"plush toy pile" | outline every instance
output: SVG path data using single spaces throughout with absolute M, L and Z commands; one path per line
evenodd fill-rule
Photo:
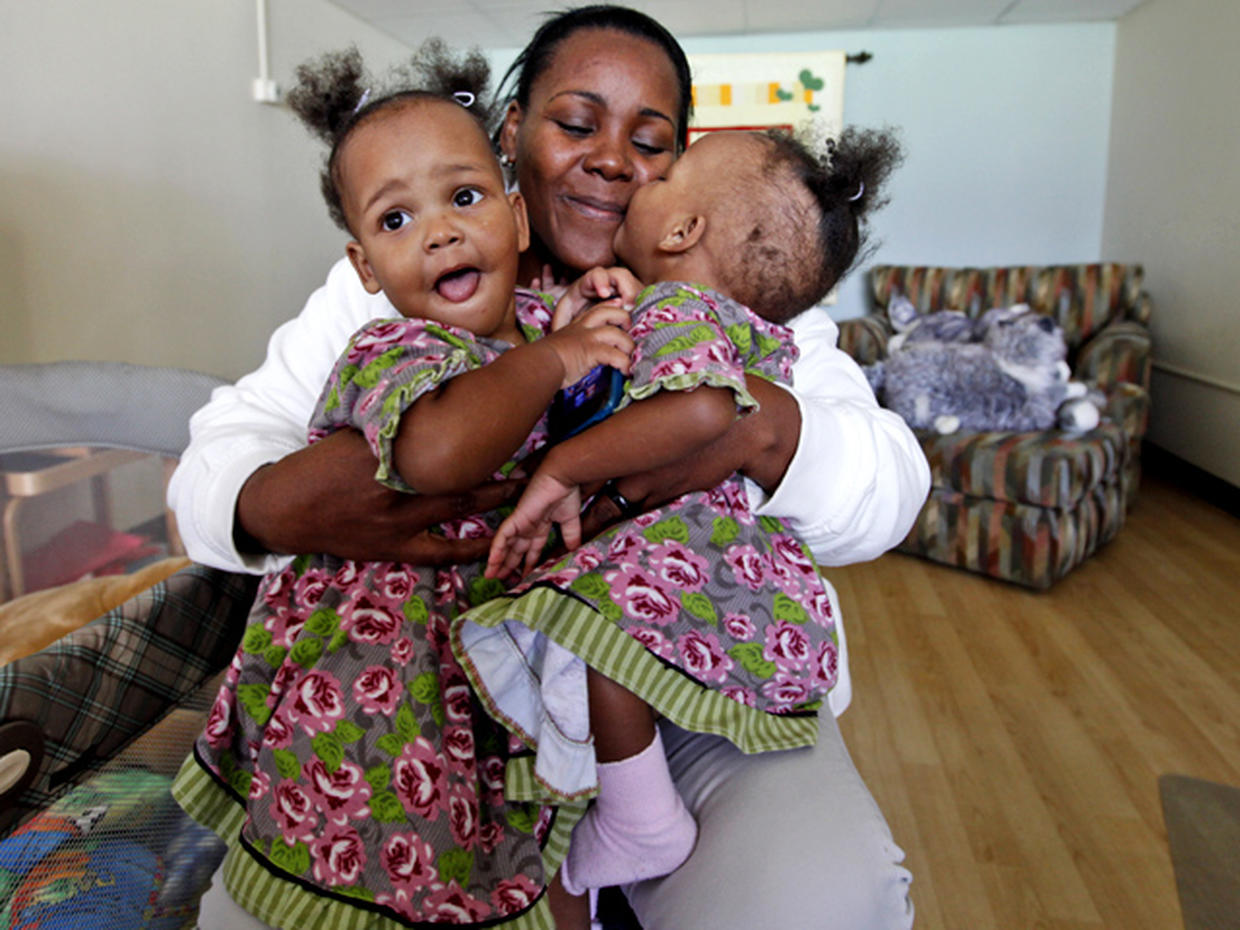
M 867 367 L 866 373 L 882 404 L 900 414 L 913 428 L 940 432 L 1033 431 L 1056 427 L 1076 433 L 1097 427 L 1104 398 L 1079 382 L 1070 381 L 1063 332 L 1050 317 L 1033 312 L 1026 304 L 993 309 L 975 320 L 955 310 L 921 315 L 907 298 L 897 297 L 887 311 L 896 333 L 889 342 L 887 359 Z

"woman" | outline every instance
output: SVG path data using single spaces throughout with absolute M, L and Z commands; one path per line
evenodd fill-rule
M 303 449 L 307 416 L 341 346 L 360 323 L 395 311 L 366 292 L 343 260 L 299 316 L 276 331 L 264 366 L 218 394 L 191 422 L 192 439 L 168 493 L 192 557 L 226 568 L 261 572 L 281 563 L 280 552 L 321 551 L 349 557 L 435 564 L 477 558 L 486 546 L 433 538 L 421 531 L 441 519 L 494 506 L 513 490 L 500 484 L 453 498 L 399 495 L 373 482 L 373 459 L 362 437 L 343 432 Z M 908 927 L 912 918 L 901 854 L 849 758 L 832 715 L 824 713 L 816 748 L 747 758 L 722 739 L 666 728 L 663 738 L 679 790 L 700 824 L 699 842 L 689 861 L 672 875 L 627 890 L 646 930 L 667 928 L 834 927 Z M 533 245 L 523 258 L 521 280 L 548 284 L 613 261 L 612 236 L 635 189 L 665 172 L 681 148 L 689 109 L 689 75 L 683 52 L 667 31 L 643 15 L 619 7 L 587 7 L 556 16 L 540 29 L 515 64 L 516 90 L 497 138 L 529 207 Z M 617 483 L 621 495 L 640 509 L 716 483 L 743 460 L 761 458 L 762 468 L 747 472 L 764 513 L 785 517 L 825 565 L 871 559 L 900 540 L 924 499 L 929 479 L 923 456 L 903 421 L 878 407 L 858 368 L 834 346 L 837 331 L 825 314 L 809 313 L 793 326 L 803 356 L 795 372 L 801 395 L 758 381 L 751 387 L 762 406 L 704 454 L 660 473 L 627 476 Z M 585 902 L 560 893 L 554 907 L 560 927 L 586 926 Z M 838 714 L 848 702 L 846 667 L 830 704 Z M 609 499 L 592 516 L 595 526 L 620 514 Z

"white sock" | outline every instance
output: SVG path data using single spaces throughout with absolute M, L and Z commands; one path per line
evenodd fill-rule
M 570 894 L 579 895 L 591 888 L 615 886 L 669 874 L 687 860 L 696 840 L 697 826 L 676 789 L 669 770 L 658 730 L 652 744 L 637 754 L 618 761 L 598 764 L 599 793 L 594 803 L 574 829 L 569 851 L 561 870 L 561 883 Z

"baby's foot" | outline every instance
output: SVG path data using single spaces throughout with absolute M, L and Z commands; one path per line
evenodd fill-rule
M 599 764 L 600 795 L 574 829 L 570 849 L 561 871 L 561 882 L 570 894 L 582 894 L 586 889 L 621 885 L 668 874 L 680 866 L 693 850 L 698 827 L 671 780 L 660 739 L 657 734 L 654 742 L 639 754 L 617 762 Z

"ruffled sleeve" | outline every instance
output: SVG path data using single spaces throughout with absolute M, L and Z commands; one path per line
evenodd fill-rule
M 640 400 L 663 390 L 690 390 L 701 385 L 731 389 L 739 413 L 748 413 L 759 406 L 746 386 L 746 375 L 789 383 L 797 350 L 787 329 L 759 318 L 745 307 L 713 291 L 686 284 L 665 282 L 651 287 L 639 295 L 630 333 L 637 345 L 625 401 Z
M 396 490 L 412 491 L 393 467 L 392 442 L 397 433 L 402 414 L 421 396 L 462 373 L 482 366 L 498 353 L 480 344 L 469 331 L 420 319 L 372 320 L 354 335 L 333 369 L 312 417 L 309 437 L 312 442 L 339 428 L 349 427 L 362 431 L 378 461 L 375 477 L 381 483 Z

